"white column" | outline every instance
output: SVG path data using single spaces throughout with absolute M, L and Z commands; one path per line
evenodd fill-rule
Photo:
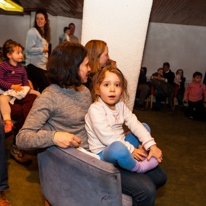
M 150 14 L 152 5 L 152 0 L 84 0 L 83 16 L 82 27 L 82 44 L 85 45 L 89 40 L 93 39 L 97 39 L 104 40 L 107 44 L 109 48 L 109 54 L 111 59 L 117 61 L 117 66 L 123 73 L 128 81 L 128 89 L 130 96 L 130 98 L 127 104 L 131 110 L 133 107 L 135 97 L 139 74 L 142 58 L 146 36 L 149 19 Z

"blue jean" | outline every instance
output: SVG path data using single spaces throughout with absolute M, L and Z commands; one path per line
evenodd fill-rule
M 123 168 L 128 170 L 132 170 L 136 165 L 137 162 L 128 150 L 126 146 L 121 142 L 119 141 L 115 141 L 98 154 L 99 155 L 101 160 L 106 161 L 112 163 L 116 166 L 118 165 Z M 140 143 L 136 137 L 131 133 L 125 137 L 125 141 L 127 141 L 131 143 L 136 149 Z M 142 123 L 145 128 L 150 132 L 151 132 L 149 127 L 146 123 Z
M 167 175 L 165 171 L 161 168 L 158 165 L 157 167 L 143 174 L 128 171 L 123 169 L 119 167 L 116 167 L 119 171 L 121 175 L 121 178 L 122 192 L 132 197 L 133 201 L 133 206 L 153 206 L 156 196 L 156 190 L 164 185 L 167 181 Z
M 5 137 L 4 128 L 4 124 L 1 118 L 0 119 L 0 191 L 5 191 L 3 190 L 9 189 L 9 187 L 7 183 L 8 182 L 8 178 L 7 167 L 6 161 L 5 146 Z

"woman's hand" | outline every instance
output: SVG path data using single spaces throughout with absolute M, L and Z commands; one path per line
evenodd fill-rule
M 150 147 L 150 151 L 148 157 L 147 156 L 147 161 L 149 161 L 151 157 L 155 157 L 159 163 L 163 160 L 163 155 L 161 150 L 155 145 L 154 145 Z
M 19 84 L 17 85 L 12 85 L 10 88 L 15 90 L 16 93 L 22 90 L 23 90 L 21 86 L 23 84 Z
M 43 53 L 44 52 L 48 52 L 49 51 L 48 47 L 44 47 Z
M 143 161 L 143 158 L 141 157 L 146 157 L 148 156 L 144 153 L 146 152 L 144 152 L 140 149 L 134 148 L 134 150 L 132 154 L 132 155 L 136 160 L 140 160 Z
M 81 145 L 81 140 L 79 138 L 72 134 L 65 132 L 56 132 L 54 136 L 54 139 L 53 140 L 56 145 L 62 148 L 75 147 L 79 147 L 80 143 Z

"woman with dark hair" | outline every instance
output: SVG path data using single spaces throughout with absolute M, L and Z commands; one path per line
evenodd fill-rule
M 134 206 L 138 205 L 139 206 L 152 206 L 154 203 L 156 196 L 156 190 L 165 184 L 167 180 L 167 175 L 164 170 L 157 166 L 157 167 L 143 174 L 134 173 L 118 167 L 117 168 L 120 172 L 121 176 L 122 192 L 132 197 Z M 90 40 L 85 46 L 88 52 L 89 64 L 91 68 L 92 72 L 91 71 L 91 81 L 93 80 L 93 76 L 92 75 L 94 75 L 105 66 L 109 58 L 108 52 L 108 48 L 107 44 L 103 41 L 99 40 Z
M 48 16 L 46 11 L 44 10 L 38 10 L 36 13 L 34 23 L 34 27 L 30 29 L 27 33 L 26 44 L 26 61 L 28 77 L 31 81 L 37 83 L 38 86 L 35 89 L 39 88 L 40 93 L 41 92 L 50 84 L 46 76 L 46 64 L 48 60 L 48 53 L 49 49 L 48 48 L 50 40 L 50 29 Z
M 63 148 L 72 147 L 77 147 L 81 144 L 82 148 L 88 149 L 87 135 L 85 128 L 85 122 L 84 118 L 92 101 L 90 92 L 82 83 L 87 82 L 88 75 L 91 69 L 88 64 L 87 50 L 81 45 L 67 42 L 63 42 L 56 47 L 52 53 L 47 64 L 48 77 L 52 84 L 44 90 L 44 91 L 34 103 L 32 108 L 26 120 L 24 125 L 17 136 L 17 144 L 19 148 L 31 149 L 32 148 L 42 148 L 49 147 L 53 145 L 56 145 Z M 39 130 L 46 124 L 49 126 L 51 131 Z

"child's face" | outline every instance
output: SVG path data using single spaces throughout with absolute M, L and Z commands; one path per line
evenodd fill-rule
M 163 75 L 163 70 L 159 70 L 158 73 L 158 74 Z
M 11 64 L 15 66 L 17 65 L 17 63 L 21 62 L 23 60 L 23 56 L 22 49 L 21 47 L 14 47 L 13 49 L 13 53 L 10 54 L 9 52 L 7 55 Z
M 202 81 L 202 77 L 201 76 L 197 76 L 193 78 L 193 81 L 197 83 L 200 83 Z
M 68 29 L 64 32 L 68 35 L 70 35 L 70 29 Z
M 108 71 L 105 73 L 105 77 L 99 88 L 98 92 L 97 93 L 108 107 L 113 110 L 115 110 L 115 104 L 119 102 L 122 92 L 121 83 L 119 77 L 114 73 Z

